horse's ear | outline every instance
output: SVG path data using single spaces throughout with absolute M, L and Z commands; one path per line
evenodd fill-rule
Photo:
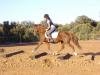
M 39 24 L 34 24 L 34 26 L 37 26 Z
M 37 24 L 40 26 L 41 26 L 41 24 Z
M 38 27 L 38 24 L 34 24 L 34 27 Z
M 41 26 L 41 24 L 34 24 L 35 27 Z

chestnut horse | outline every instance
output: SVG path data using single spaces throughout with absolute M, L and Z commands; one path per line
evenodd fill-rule
M 55 39 L 54 40 L 55 43 L 59 43 L 60 41 L 61 45 L 61 48 L 58 52 L 58 53 L 62 50 L 64 49 L 64 45 L 67 44 L 73 49 L 74 54 L 78 55 L 77 54 L 76 52 L 75 54 L 75 49 L 73 45 L 71 44 L 71 40 L 75 46 L 76 45 L 77 48 L 80 49 L 81 49 L 81 46 L 79 45 L 78 38 L 72 33 L 68 32 L 60 31 L 58 34 L 57 38 Z M 46 28 L 44 25 L 38 24 L 39 25 L 35 25 L 34 28 L 34 32 L 39 34 L 40 40 L 36 48 L 34 49 L 36 50 L 45 42 L 47 44 L 48 48 L 49 51 L 50 49 L 50 44 L 46 38 L 45 36 Z

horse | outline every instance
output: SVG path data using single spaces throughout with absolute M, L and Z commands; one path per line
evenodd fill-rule
M 67 44 L 72 48 L 74 55 L 77 55 L 77 52 L 76 54 L 74 46 L 75 44 L 77 48 L 80 49 L 81 49 L 81 47 L 78 41 L 78 37 L 76 36 L 72 33 L 71 32 L 59 31 L 57 38 L 54 39 L 54 43 L 59 43 L 60 41 L 61 45 L 61 49 L 59 50 L 58 50 L 57 54 L 59 54 L 61 50 L 63 50 L 65 48 L 65 44 Z M 46 29 L 46 27 L 44 25 L 40 24 L 35 24 L 34 27 L 34 34 L 38 33 L 39 35 L 39 39 L 40 37 L 38 45 L 35 47 L 35 51 L 36 50 L 45 42 L 47 45 L 49 51 L 50 49 L 50 41 L 49 43 L 45 35 Z M 71 43 L 72 41 L 74 45 L 73 46 Z M 34 51 L 33 50 L 33 52 L 34 52 Z

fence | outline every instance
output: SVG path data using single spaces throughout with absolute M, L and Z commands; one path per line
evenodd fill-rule
M 0 43 L 4 43 L 7 42 L 5 43 L 10 42 L 19 42 L 20 40 L 18 36 L 0 36 Z
M 29 39 L 24 39 L 23 37 L 19 36 L 0 36 L 0 44 L 5 43 L 16 43 L 29 42 L 36 42 L 40 39 L 39 38 L 38 36 L 34 36 L 27 38 Z
M 11 42 L 9 43 L 19 42 L 23 42 L 23 41 L 20 37 L 16 36 L 0 36 L 0 44 L 4 43 L 8 43 Z M 100 34 L 79 34 L 77 35 L 79 39 L 80 40 L 100 40 Z M 38 38 L 37 37 L 33 37 L 33 41 L 32 39 L 33 42 L 35 40 L 36 42 Z

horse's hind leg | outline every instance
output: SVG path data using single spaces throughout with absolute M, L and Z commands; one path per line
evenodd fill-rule
M 48 53 L 51 55 L 52 53 L 54 55 L 50 49 L 50 43 L 46 42 L 45 42 L 48 48 L 48 52 L 49 51 Z

